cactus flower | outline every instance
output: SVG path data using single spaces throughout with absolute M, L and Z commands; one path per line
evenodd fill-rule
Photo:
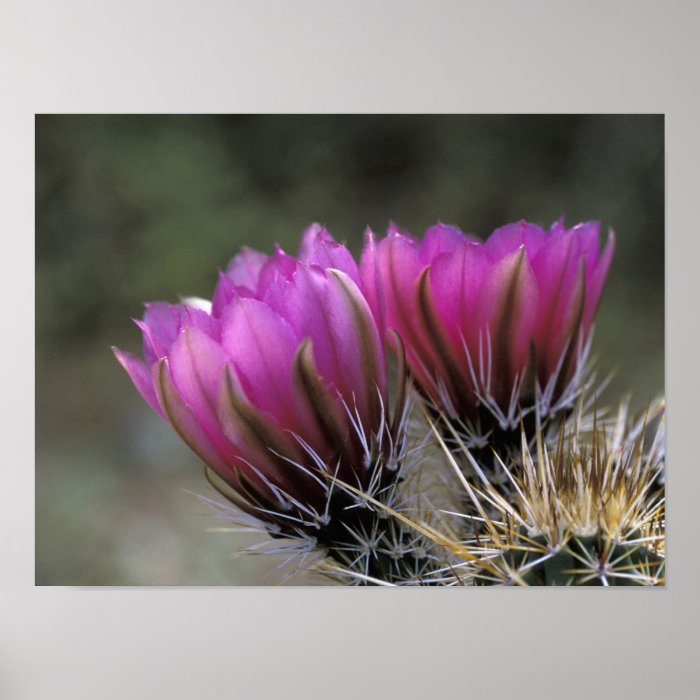
M 358 287 L 359 271 L 348 250 L 334 241 L 322 227 L 314 225 L 306 231 L 298 259 L 278 249 L 271 257 L 246 248 L 232 260 L 219 280 L 211 304 L 188 301 L 178 306 L 160 302 L 147 304 L 143 320 L 136 322 L 143 334 L 144 360 L 115 348 L 115 354 L 146 401 L 168 421 L 186 443 L 229 489 L 232 502 L 258 517 L 280 521 L 280 512 L 296 523 L 319 517 L 327 506 L 328 482 L 320 472 L 324 470 L 341 480 L 363 487 L 370 478 L 372 455 L 385 423 L 386 369 L 379 333 L 368 305 Z
M 381 329 L 395 328 L 405 344 L 408 362 L 422 390 L 442 411 L 471 425 L 484 419 L 484 408 L 504 430 L 516 427 L 521 413 L 539 397 L 541 410 L 546 412 L 573 395 L 571 384 L 581 372 L 581 362 L 615 247 L 612 233 L 603 252 L 599 248 L 599 223 L 589 222 L 566 229 L 562 221 L 554 223 L 549 231 L 522 220 L 498 229 L 484 242 L 443 223 L 429 229 L 420 243 L 391 223 L 387 237 L 378 242 L 368 230 L 360 269 L 366 294 Z

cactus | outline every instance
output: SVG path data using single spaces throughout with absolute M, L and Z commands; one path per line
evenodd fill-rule
M 483 244 L 442 223 L 430 229 L 421 244 L 391 225 L 388 238 L 376 244 L 370 232 L 360 264 L 319 225 L 307 229 L 297 259 L 278 249 L 272 257 L 246 250 L 231 261 L 210 302 L 186 300 L 181 305 L 151 304 L 139 325 L 144 335 L 144 359 L 114 350 L 140 392 L 203 461 L 209 482 L 225 500 L 203 499 L 222 517 L 264 536 L 253 551 L 285 553 L 293 571 L 312 568 L 340 583 L 360 585 L 663 585 L 665 580 L 664 463 L 664 403 L 659 398 L 640 416 L 630 420 L 628 400 L 615 413 L 599 406 L 589 362 L 593 318 L 613 254 L 614 235 L 600 252 L 596 222 L 566 229 L 560 220 L 547 231 L 523 221 L 500 228 Z M 396 388 L 391 398 L 385 349 L 396 355 Z
M 547 442 L 543 429 L 536 430 L 534 455 L 523 431 L 520 459 L 508 464 L 497 456 L 497 462 L 507 479 L 499 484 L 464 450 L 477 476 L 476 486 L 462 475 L 462 481 L 472 506 L 464 515 L 465 520 L 474 524 L 477 543 L 471 547 L 490 565 L 473 570 L 474 583 L 515 583 L 523 585 L 662 585 L 664 581 L 664 501 L 659 479 L 663 472 L 663 403 L 655 402 L 640 419 L 619 435 L 619 424 L 627 412 L 624 406 L 619 410 L 615 428 L 605 428 L 594 414 L 592 430 L 586 434 L 581 416 L 562 425 L 555 439 Z M 649 419 L 658 424 L 649 446 Z

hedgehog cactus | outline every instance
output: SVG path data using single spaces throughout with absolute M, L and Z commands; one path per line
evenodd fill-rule
M 629 421 L 626 403 L 611 420 L 598 405 L 591 411 L 586 397 L 593 380 L 586 365 L 593 319 L 612 257 L 613 237 L 600 253 L 597 223 L 567 228 L 559 221 L 548 230 L 522 221 L 499 229 L 484 243 L 442 223 L 429 230 L 421 244 L 392 226 L 388 238 L 378 243 L 369 232 L 360 264 L 318 224 L 307 229 L 296 259 L 279 249 L 271 257 L 247 248 L 230 262 L 213 292 L 212 301 L 188 300 L 179 305 L 150 304 L 140 325 L 144 341 L 144 359 L 114 350 L 139 391 L 204 463 L 209 481 L 226 501 L 203 497 L 219 516 L 263 535 L 257 551 L 285 553 L 298 569 L 315 569 L 344 584 L 409 585 L 663 585 L 665 555 L 663 401 L 654 402 L 640 419 Z M 385 350 L 394 352 L 397 380 L 391 392 Z

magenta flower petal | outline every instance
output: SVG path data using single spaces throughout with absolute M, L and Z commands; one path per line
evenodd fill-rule
M 271 285 L 279 278 L 290 280 L 294 274 L 297 268 L 297 260 L 287 254 L 277 245 L 275 252 L 261 269 L 258 283 L 258 287 L 255 294 L 255 299 L 262 299 Z
M 386 311 L 386 321 L 388 326 L 396 328 L 400 334 L 412 334 L 412 321 L 415 311 L 415 306 L 412 302 L 414 297 L 414 283 L 424 266 L 421 262 L 418 248 L 414 241 L 403 234 L 393 232 L 377 246 L 377 261 L 380 275 L 385 293 Z
M 493 374 L 502 391 L 501 398 L 506 400 L 513 383 L 511 378 L 522 371 L 526 364 L 537 316 L 539 294 L 535 278 L 527 258 L 525 246 L 519 248 L 495 264 L 486 277 L 479 292 L 476 305 L 477 327 L 490 337 Z
M 294 461 L 302 460 L 302 450 L 289 431 L 279 424 L 275 417 L 262 411 L 249 401 L 237 376 L 231 368 L 227 366 L 219 390 L 217 412 L 223 433 L 238 449 L 245 464 L 241 469 L 256 482 L 262 476 L 282 487 L 290 494 L 293 490 L 293 482 L 285 479 L 285 472 L 292 468 L 284 461 L 288 459 Z
M 459 228 L 449 225 L 440 223 L 427 229 L 420 248 L 420 256 L 421 262 L 425 265 L 429 264 L 433 261 L 435 257 L 445 252 L 451 252 L 463 243 L 467 238 Z
M 539 373 L 542 380 L 554 372 L 563 352 L 573 349 L 569 347 L 578 340 L 586 291 L 586 261 L 582 254 L 581 241 L 575 231 L 562 230 L 554 233 L 534 257 L 532 265 L 540 293 L 540 301 L 535 338 L 538 356 Z
M 393 222 L 385 239 L 376 244 L 372 231 L 367 232 L 361 262 L 361 277 L 366 298 L 382 334 L 388 343 L 393 344 L 395 338 L 387 331 L 395 330 L 401 339 L 412 371 L 426 387 L 433 383 L 430 372 L 431 367 L 440 363 L 439 356 L 427 337 L 425 324 L 418 319 L 421 315 L 418 303 L 418 278 L 426 267 L 421 261 L 419 248 L 414 239 L 400 230 Z
M 308 337 L 312 340 L 314 361 L 320 375 L 337 393 L 349 400 L 354 396 L 364 412 L 374 401 L 377 386 L 384 390 L 384 372 L 379 335 L 367 303 L 352 280 L 342 271 L 322 272 L 320 268 L 301 266 L 291 282 L 279 280 L 266 297 L 266 302 L 290 323 L 299 338 Z
M 361 257 L 360 270 L 361 284 L 366 299 L 375 319 L 382 338 L 383 338 L 386 330 L 384 290 L 382 284 L 381 266 L 379 258 L 375 236 L 369 227 L 365 230 L 364 239 L 364 245 Z
M 246 293 L 246 287 L 238 287 L 228 275 L 219 272 L 219 280 L 215 288 L 212 300 L 212 315 L 216 318 L 220 318 L 224 310 L 236 295 L 249 296 L 255 296 L 252 292 Z
M 176 390 L 193 410 L 205 428 L 216 429 L 217 420 L 215 409 L 219 388 L 227 358 L 220 344 L 213 340 L 200 330 L 195 328 L 184 328 L 168 354 L 169 366 Z
M 550 308 L 556 303 L 560 295 L 567 292 L 567 287 L 571 284 L 578 273 L 580 266 L 581 258 L 579 254 L 580 243 L 577 237 L 567 230 L 553 234 L 531 259 L 532 269 L 538 281 L 539 287 L 546 303 L 542 308 L 545 316 L 549 315 Z
M 474 317 L 477 295 L 493 264 L 493 256 L 482 246 L 464 239 L 453 251 L 440 254 L 432 262 L 430 273 L 433 303 L 455 347 L 459 348 L 463 339 L 471 344 L 478 336 Z
M 590 327 L 602 293 L 612 260 L 615 248 L 615 238 L 614 233 L 610 232 L 605 248 L 598 261 L 594 270 L 587 281 L 587 293 L 586 304 L 584 310 L 583 325 L 586 330 Z
M 304 232 L 298 258 L 301 262 L 311 265 L 315 265 L 324 269 L 332 268 L 340 270 L 349 276 L 356 284 L 360 284 L 358 267 L 354 259 L 346 247 L 336 242 L 330 235 L 326 229 L 318 224 L 314 224 Z
M 387 329 L 395 329 L 405 344 L 406 352 L 414 372 L 427 380 L 429 367 L 439 362 L 439 357 L 426 334 L 425 326 L 419 320 L 417 280 L 425 267 L 421 262 L 418 247 L 413 239 L 401 233 L 395 228 L 390 230 L 389 236 L 377 245 L 378 266 L 384 292 L 385 308 L 385 322 Z
M 149 365 L 167 354 L 167 350 L 173 343 L 180 328 L 181 307 L 163 302 L 147 303 L 143 321 L 136 321 L 137 326 L 142 330 L 144 342 L 144 353 L 146 360 Z
M 221 273 L 212 298 L 212 315 L 216 318 L 220 318 L 225 308 L 232 300 L 236 296 L 250 297 L 257 298 L 261 284 L 266 285 L 273 279 L 280 269 L 287 269 L 290 265 L 287 256 L 279 250 L 273 258 L 258 251 L 244 247 L 241 252 L 230 261 L 227 267 L 226 273 Z M 266 271 L 263 278 L 263 269 Z
M 234 368 L 248 399 L 262 411 L 278 417 L 288 428 L 295 431 L 300 429 L 291 384 L 291 367 L 295 352 L 301 340 L 287 321 L 261 301 L 248 298 L 237 298 L 225 311 L 222 321 L 222 347 Z
M 227 359 L 221 345 L 196 328 L 186 328 L 180 333 L 169 354 L 168 363 L 175 390 L 191 410 L 210 441 L 225 460 L 235 460 L 239 453 L 225 436 L 220 426 L 217 414 L 217 407 L 220 385 L 222 381 Z
M 127 372 L 138 391 L 149 404 L 161 417 L 165 418 L 153 386 L 151 374 L 144 362 L 132 354 L 113 347 L 112 349 L 117 359 Z
M 231 470 L 235 459 L 228 460 L 222 457 L 191 409 L 182 398 L 174 384 L 170 371 L 167 358 L 162 358 L 152 368 L 153 381 L 162 411 L 172 426 L 183 440 L 198 456 L 205 463 L 223 475 Z
M 244 287 L 253 292 L 257 289 L 259 279 L 261 271 L 269 259 L 269 256 L 263 253 L 247 247 L 243 247 L 238 255 L 231 259 L 226 268 L 226 275 L 236 287 Z
M 425 267 L 416 283 L 416 294 L 418 314 L 418 321 L 426 339 L 429 339 L 430 345 L 429 349 L 422 349 L 421 365 L 420 370 L 422 374 L 417 374 L 419 381 L 423 381 L 423 377 L 427 376 L 432 383 L 432 388 L 444 395 L 449 393 L 450 403 L 454 408 L 462 404 L 462 397 L 471 393 L 467 371 L 466 354 L 462 343 L 451 342 L 448 329 L 442 324 L 435 306 L 435 296 L 431 287 L 431 267 Z M 430 379 L 432 373 L 440 379 L 436 380 Z M 440 390 L 440 384 L 444 384 L 444 388 Z
M 353 397 L 361 413 L 372 423 L 378 418 L 378 395 L 384 393 L 386 388 L 384 360 L 378 331 L 372 317 L 368 304 L 351 278 L 341 271 L 330 269 L 328 273 L 328 305 L 337 311 L 330 318 L 330 326 L 336 348 L 341 351 L 342 363 L 345 369 L 334 382 L 345 397 Z
M 318 246 L 325 242 L 335 242 L 330 234 L 325 227 L 318 223 L 313 223 L 303 232 L 299 249 L 298 258 L 301 262 L 308 263 L 313 262 L 313 258 L 317 251 Z
M 596 221 L 578 224 L 570 230 L 570 234 L 576 239 L 578 247 L 577 254 L 584 259 L 588 277 L 587 281 L 590 281 L 590 277 L 593 271 L 596 267 L 600 256 L 600 244 L 599 240 L 600 228 L 600 223 Z
M 211 313 L 199 308 L 188 305 L 181 306 L 181 328 L 190 328 L 199 330 L 210 338 L 218 343 L 220 339 L 221 328 L 219 319 L 213 317 Z
M 351 386 L 346 380 L 344 362 L 345 344 L 351 339 L 350 335 L 343 336 L 339 325 L 348 321 L 345 314 L 335 314 L 331 297 L 331 283 L 326 274 L 314 268 L 300 269 L 288 298 L 287 316 L 301 337 L 310 337 L 313 342 L 313 353 L 320 376 L 326 380 L 337 384 L 336 390 L 345 393 Z M 308 314 L 308 308 L 315 308 L 319 311 L 315 314 Z
M 525 221 L 520 221 L 513 224 L 509 224 L 495 230 L 484 244 L 485 248 L 496 258 L 501 258 L 518 250 L 521 246 L 525 246 L 527 256 L 531 260 L 547 240 L 547 233 L 540 227 Z
M 351 464 L 363 460 L 352 439 L 353 429 L 345 408 L 335 386 L 329 384 L 322 379 L 314 358 L 313 341 L 307 336 L 297 350 L 293 367 L 293 380 L 297 397 L 301 408 L 318 428 L 319 432 L 317 439 L 312 445 L 318 454 L 332 454 L 340 448 L 342 452 L 351 455 L 351 461 L 339 463 L 338 478 L 353 480 Z

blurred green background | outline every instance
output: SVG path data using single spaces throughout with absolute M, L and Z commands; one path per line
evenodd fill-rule
M 282 574 L 267 559 L 234 556 L 241 546 L 259 538 L 207 530 L 222 525 L 193 494 L 210 494 L 196 459 L 162 420 L 150 411 L 110 352 L 110 345 L 140 352 L 140 335 L 129 318 L 141 316 L 143 300 L 176 300 L 181 295 L 210 296 L 218 271 L 245 244 L 271 252 L 275 242 L 295 253 L 300 232 L 312 221 L 322 222 L 357 254 L 365 225 L 383 233 L 390 218 L 417 235 L 438 219 L 483 236 L 499 225 L 522 218 L 548 225 L 563 214 L 569 224 L 596 218 L 617 233 L 618 249 L 598 317 L 594 348 L 601 374 L 618 369 L 605 398 L 612 403 L 630 389 L 637 407 L 663 390 L 664 304 L 664 123 L 661 115 L 581 116 L 45 116 L 36 117 L 36 583 L 42 585 L 201 585 L 279 583 Z M 293 583 L 318 582 L 302 576 Z

